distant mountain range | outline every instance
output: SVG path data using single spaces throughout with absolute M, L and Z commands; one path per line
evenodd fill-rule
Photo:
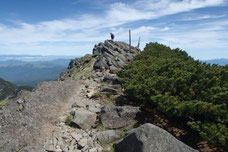
M 207 60 L 203 60 L 203 62 L 210 63 L 211 64 L 215 64 L 222 65 L 223 66 L 228 64 L 228 59 L 222 58 L 220 59 L 215 59 Z
M 76 56 L 51 56 L 31 55 L 0 55 L 0 78 L 2 78 L 15 84 L 18 86 L 32 86 L 32 87 L 36 86 L 38 82 L 45 81 L 54 80 L 58 77 L 60 73 L 66 71 L 67 68 L 70 62 L 70 60 L 76 58 Z M 202 61 L 208 63 L 213 64 L 224 65 L 228 64 L 228 59 L 216 59 L 212 60 L 204 60 Z
M 34 55 L 0 55 L 0 61 L 3 61 L 14 60 L 28 62 L 46 61 L 49 61 L 59 59 L 73 59 L 77 57 L 80 57 L 78 56 L 50 56 Z
M 67 68 L 70 62 L 70 59 L 74 59 L 76 57 L 62 56 L 45 56 L 17 55 L 0 55 L 0 78 L 2 78 L 15 84 L 18 86 L 32 86 L 32 87 L 36 86 L 38 82 L 45 81 L 54 80 L 58 77 L 60 73 L 66 71 Z

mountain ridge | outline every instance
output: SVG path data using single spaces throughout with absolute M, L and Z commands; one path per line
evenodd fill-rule
M 28 62 L 15 60 L 5 61 L 0 61 L 0 77 L 15 84 L 19 86 L 30 86 L 34 87 L 38 83 L 42 81 L 45 81 L 54 80 L 58 77 L 61 72 L 66 70 L 68 65 L 70 61 L 70 59 L 55 59 L 57 60 L 45 61 L 40 61 Z
M 219 58 L 217 59 L 204 60 L 202 61 L 208 63 L 213 64 L 217 64 L 223 66 L 224 66 L 228 64 L 228 59 L 224 58 Z
M 134 144 L 133 149 L 137 151 L 147 152 L 147 147 L 150 150 L 156 149 L 160 152 L 179 152 L 184 151 L 195 152 L 197 151 L 185 144 L 175 138 L 167 132 L 152 125 L 146 124 L 137 129 L 138 126 L 145 123 L 147 119 L 143 119 L 145 114 L 140 107 L 136 107 L 132 105 L 124 105 L 125 101 L 128 100 L 124 94 L 124 90 L 121 86 L 116 73 L 126 65 L 132 62 L 137 55 L 141 53 L 140 49 L 136 47 L 130 46 L 126 43 L 107 40 L 94 46 L 93 55 L 87 55 L 81 58 L 72 59 L 66 71 L 61 74 L 56 81 L 45 82 L 39 83 L 35 89 L 31 92 L 27 91 L 22 92 L 17 98 L 10 100 L 8 104 L 0 111 L 0 122 L 1 126 L 0 139 L 0 151 L 9 152 L 14 151 L 29 152 L 27 151 L 38 152 L 71 152 L 76 151 L 91 152 L 114 151 L 113 142 L 118 147 L 116 152 L 129 152 L 123 150 L 130 141 L 130 145 Z M 158 133 L 155 140 L 152 132 Z M 161 139 L 165 142 L 152 141 Z M 145 135 L 140 133 L 149 133 Z

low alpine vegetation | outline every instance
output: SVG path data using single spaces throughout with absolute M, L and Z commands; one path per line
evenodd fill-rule
M 134 61 L 118 73 L 119 77 L 127 95 L 133 100 L 149 105 L 152 107 L 157 109 L 170 117 L 181 118 L 179 117 L 185 118 L 188 126 L 197 131 L 198 131 L 202 138 L 215 145 L 221 146 L 228 151 L 228 104 L 228 66 L 222 66 L 206 64 L 192 58 L 186 52 L 179 49 L 172 49 L 159 43 L 148 43 L 141 54 L 135 57 Z

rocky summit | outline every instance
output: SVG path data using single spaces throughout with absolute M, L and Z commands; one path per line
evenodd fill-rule
M 123 42 L 118 42 L 107 40 L 103 43 L 100 43 L 94 47 L 92 55 L 86 55 L 83 57 L 72 60 L 69 65 L 67 71 L 62 73 L 56 81 L 44 82 L 40 83 L 33 91 L 22 91 L 17 97 L 6 102 L 0 111 L 0 152 L 104 152 L 114 151 L 123 152 L 155 152 L 164 150 L 179 151 L 196 151 L 175 138 L 167 132 L 150 124 L 144 124 L 143 113 L 139 107 L 128 105 L 117 105 L 123 101 L 124 91 L 119 83 L 116 72 L 127 64 L 132 61 L 135 56 L 140 53 L 140 49 L 129 45 Z
M 136 47 L 131 46 L 131 47 L 126 43 L 122 42 L 118 42 L 109 40 L 107 40 L 103 43 L 99 43 L 99 44 L 94 46 L 93 53 L 92 55 L 88 54 L 81 58 L 77 58 L 71 61 L 68 68 L 67 72 L 62 73 L 58 79 L 59 80 L 63 80 L 67 78 L 67 77 L 80 78 L 87 78 L 92 75 L 93 71 L 99 72 L 103 72 L 107 71 L 112 74 L 116 73 L 116 72 L 131 61 L 132 61 L 135 56 L 140 53 L 140 49 Z M 93 76 L 97 77 L 95 75 L 95 74 Z
M 97 59 L 94 65 L 94 70 L 98 69 L 101 71 L 110 70 L 110 73 L 115 73 L 118 69 L 123 68 L 124 65 L 132 60 L 134 56 L 136 56 L 140 51 L 138 48 L 134 47 L 130 47 L 125 43 L 121 42 L 117 42 L 111 41 L 106 40 L 104 43 L 100 43 L 94 47 L 93 51 L 93 55 L 98 58 Z

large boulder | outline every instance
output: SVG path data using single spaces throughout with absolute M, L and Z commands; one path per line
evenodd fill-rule
M 134 129 L 123 139 L 115 143 L 115 148 L 116 152 L 197 152 L 197 150 L 195 150 L 187 145 L 178 140 L 173 136 L 166 131 L 154 125 L 148 123 L 143 125 L 136 129 Z
M 96 116 L 98 116 L 94 113 L 87 110 L 80 108 L 82 109 L 79 109 L 75 110 L 75 113 L 73 118 L 72 123 L 74 123 L 80 127 L 80 128 L 85 129 L 89 129 L 94 125 L 96 121 Z
M 137 122 L 136 118 L 140 111 L 139 107 L 127 106 L 106 106 L 102 108 L 101 113 L 101 121 L 104 127 L 109 128 L 122 128 L 128 126 L 132 123 L 133 123 Z

